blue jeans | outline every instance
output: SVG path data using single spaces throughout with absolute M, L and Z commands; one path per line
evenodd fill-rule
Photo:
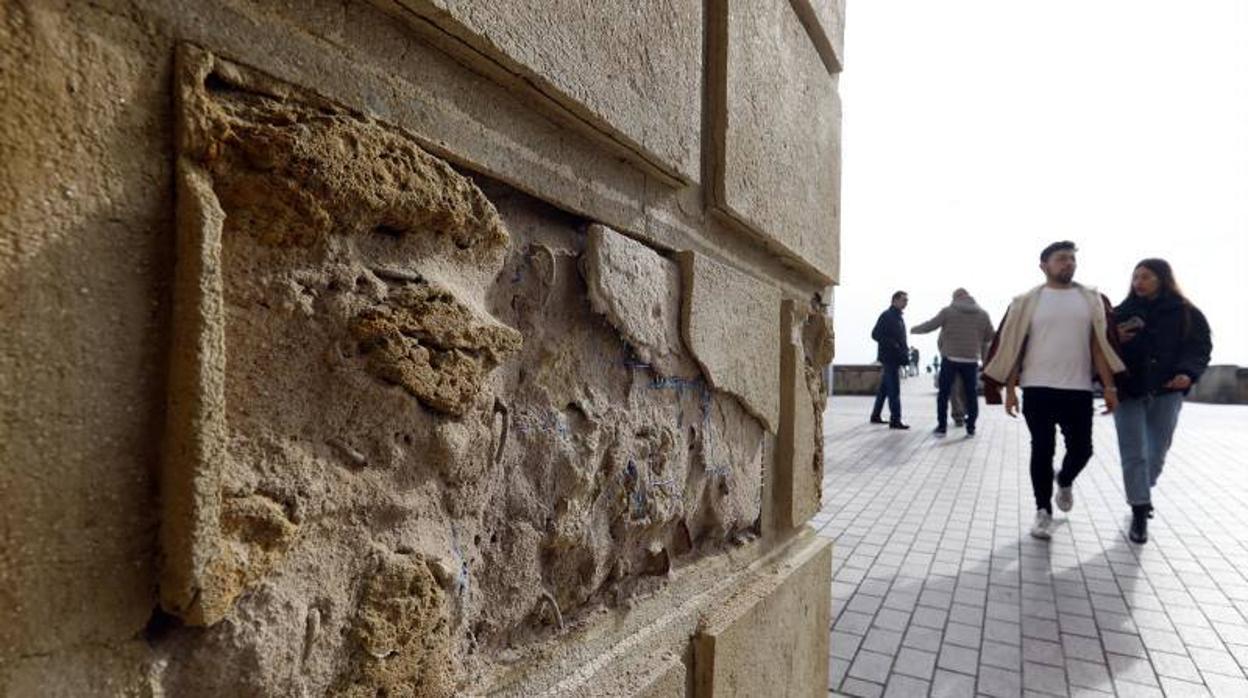
M 900 423 L 902 418 L 900 400 L 900 365 L 884 363 L 881 368 L 881 379 L 871 416 L 876 419 L 880 418 L 884 402 L 887 398 L 889 407 L 891 423 Z
M 1126 495 L 1129 505 L 1151 504 L 1150 490 L 1155 484 L 1162 471 L 1183 402 L 1183 395 L 1177 392 L 1142 398 L 1125 399 L 1121 401 L 1114 413 Z
M 941 363 L 938 380 L 937 413 L 938 428 L 944 431 L 947 427 L 947 418 L 950 395 L 956 377 L 961 376 L 965 396 L 966 418 L 965 424 L 970 431 L 974 430 L 978 413 L 977 387 L 978 377 L 978 364 L 971 362 L 958 362 L 946 358 Z

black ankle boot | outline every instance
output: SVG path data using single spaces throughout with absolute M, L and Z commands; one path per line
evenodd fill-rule
M 1132 522 L 1129 531 L 1129 538 L 1133 543 L 1142 544 L 1147 542 L 1148 538 L 1147 529 L 1150 505 L 1132 505 Z

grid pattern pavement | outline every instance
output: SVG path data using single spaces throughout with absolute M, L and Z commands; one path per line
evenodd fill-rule
M 907 380 L 903 406 L 913 429 L 903 433 L 867 423 L 869 398 L 833 397 L 827 415 L 824 508 L 811 522 L 821 535 L 834 540 L 829 690 L 833 696 L 1248 696 L 1248 407 L 1185 404 L 1168 462 L 1152 498 L 1157 511 L 1146 546 L 1132 545 L 1125 537 L 1130 515 L 1124 499 L 1112 417 L 1095 419 L 1093 459 L 1075 483 L 1075 508 L 1066 515 L 1056 510 L 1053 540 L 1036 541 L 1027 534 L 1035 511 L 1027 470 L 1029 439 L 1024 423 L 1006 417 L 1000 407 L 982 408 L 978 437 L 969 440 L 951 426 L 947 440 L 933 437 L 935 393 Z

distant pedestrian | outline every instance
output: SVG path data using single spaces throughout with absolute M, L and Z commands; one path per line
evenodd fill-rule
M 1023 412 L 1031 437 L 1030 477 L 1037 511 L 1030 535 L 1045 540 L 1052 536 L 1053 462 L 1055 451 L 1055 429 L 1060 426 L 1067 451 L 1057 477 L 1057 506 L 1064 512 L 1073 508 L 1073 483 L 1092 456 L 1093 370 L 1103 386 L 1107 414 L 1118 406 L 1113 376 L 1125 369 L 1110 337 L 1112 310 L 1108 300 L 1094 289 L 1072 282 L 1076 267 L 1076 246 L 1071 241 L 1052 243 L 1042 251 L 1039 261 L 1047 282 L 1013 299 L 995 339 L 990 357 L 983 371 L 986 394 L 1005 384 L 1005 411 L 1012 417 L 1018 413 L 1018 397 L 1015 390 L 1020 381 L 1023 388 Z
M 915 347 L 910 347 L 908 368 L 907 371 L 909 376 L 918 376 L 918 371 L 920 356 L 920 351 Z
M 934 434 L 941 439 L 947 434 L 948 406 L 955 379 L 960 377 L 964 394 L 966 435 L 971 438 L 975 435 L 978 412 L 978 403 L 976 391 L 980 358 L 986 357 L 994 335 L 994 328 L 988 315 L 965 289 L 959 288 L 953 292 L 951 305 L 944 307 L 934 318 L 911 329 L 912 334 L 925 334 L 939 329 L 938 346 L 941 357 L 941 368 L 938 375 L 937 424 Z
M 1152 515 L 1151 490 L 1161 474 L 1185 396 L 1209 365 L 1212 346 L 1210 329 L 1205 317 L 1181 292 L 1169 263 L 1161 259 L 1145 259 L 1134 268 L 1129 295 L 1115 310 L 1118 337 L 1128 373 L 1118 378 L 1119 405 L 1114 414 L 1126 496 L 1132 511 L 1132 522 L 1128 534 L 1131 541 L 1141 545 L 1148 540 L 1147 524 Z
M 903 291 L 898 291 L 893 294 L 889 308 L 881 313 L 872 332 L 872 339 L 878 343 L 877 359 L 881 365 L 881 379 L 870 419 L 871 423 L 884 424 L 882 417 L 883 404 L 887 400 L 890 413 L 889 428 L 894 429 L 910 429 L 902 420 L 900 393 L 900 371 L 910 360 L 903 311 L 908 303 L 908 295 Z

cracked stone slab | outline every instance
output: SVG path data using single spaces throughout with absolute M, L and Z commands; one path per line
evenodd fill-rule
M 696 252 L 684 251 L 679 254 L 682 271 L 683 296 L 682 329 L 685 341 L 712 386 L 736 396 L 748 412 L 761 421 L 766 429 L 774 433 L 780 423 L 780 318 L 781 292 L 774 287 Z
M 680 266 L 654 250 L 605 226 L 596 224 L 589 227 L 585 271 L 590 300 L 595 311 L 604 315 L 627 340 L 639 359 L 648 364 L 661 376 L 690 378 L 698 376 L 698 369 L 686 351 L 680 335 L 681 293 Z

